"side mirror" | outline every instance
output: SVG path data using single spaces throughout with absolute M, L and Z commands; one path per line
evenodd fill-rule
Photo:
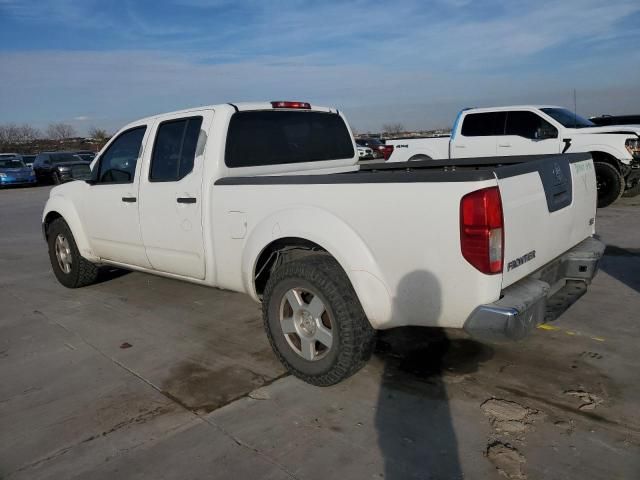
M 98 183 L 98 176 L 97 169 L 95 169 L 91 171 L 91 176 L 88 178 L 83 180 L 88 184 L 91 185 L 94 185 Z
M 542 127 L 540 127 L 536 130 L 535 135 L 535 139 L 538 140 L 557 138 L 557 131 L 554 129 Z

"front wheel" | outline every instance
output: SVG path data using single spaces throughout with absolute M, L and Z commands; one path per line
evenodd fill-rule
M 48 240 L 49 256 L 53 271 L 56 277 L 61 284 L 68 288 L 79 288 L 94 283 L 98 275 L 98 267 L 81 256 L 72 233 L 68 225 L 61 217 L 52 222 L 48 229 Z
M 275 270 L 266 285 L 263 300 L 263 318 L 266 331 L 273 349 L 281 362 L 292 374 L 308 383 L 319 386 L 329 386 L 337 383 L 357 372 L 366 362 L 373 351 L 375 332 L 366 317 L 351 283 L 338 263 L 331 256 L 313 255 L 285 263 Z
M 625 183 L 624 179 L 618 170 L 611 164 L 603 162 L 594 162 L 597 186 L 597 207 L 602 208 L 606 207 L 614 203 L 621 197 L 625 187 Z

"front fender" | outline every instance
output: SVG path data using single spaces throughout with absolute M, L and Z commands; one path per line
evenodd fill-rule
M 82 256 L 88 260 L 96 262 L 100 259 L 95 256 L 92 250 L 75 205 L 67 198 L 61 195 L 53 194 L 46 202 L 42 217 L 42 221 L 43 227 L 48 214 L 55 212 L 64 218 L 70 228 L 79 251 Z
M 259 300 L 255 290 L 254 275 L 257 259 L 264 249 L 275 240 L 294 237 L 310 241 L 322 247 L 337 260 L 349 278 L 369 320 L 374 327 L 391 319 L 391 296 L 388 289 L 382 280 L 381 272 L 373 255 L 363 239 L 344 221 L 330 212 L 314 207 L 301 207 L 280 211 L 271 215 L 258 224 L 249 235 L 243 252 L 242 263 L 242 272 L 246 290 L 254 299 Z
M 621 150 L 610 145 L 602 144 L 588 144 L 581 147 L 579 151 L 594 152 L 600 152 L 605 153 L 617 159 L 623 163 L 628 165 L 632 160 L 632 158 L 628 151 L 623 147 Z

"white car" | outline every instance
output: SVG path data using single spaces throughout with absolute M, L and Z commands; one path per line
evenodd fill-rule
M 411 170 L 403 164 L 372 164 L 369 169 L 360 168 L 354 142 L 342 113 L 304 102 L 277 102 L 267 103 L 221 104 L 148 117 L 127 125 L 111 139 L 92 163 L 92 178 L 53 187 L 41 220 L 53 271 L 60 283 L 73 289 L 95 282 L 99 265 L 115 266 L 245 293 L 261 303 L 267 334 L 278 357 L 293 374 L 315 385 L 331 385 L 359 370 L 373 350 L 375 330 L 408 325 L 461 328 L 480 339 L 520 339 L 545 320 L 547 300 L 567 306 L 586 290 L 605 246 L 593 237 L 595 226 L 595 174 L 589 155 L 555 156 L 541 161 L 499 166 L 492 160 L 478 159 L 470 169 L 426 165 Z
M 390 162 L 455 158 L 551 154 L 584 152 L 592 154 L 596 170 L 599 207 L 605 207 L 615 202 L 626 190 L 628 195 L 640 194 L 640 126 L 622 126 L 616 125 L 600 127 L 564 108 L 553 106 L 534 106 L 528 105 L 491 108 L 474 108 L 461 111 L 455 121 L 450 137 L 438 138 L 401 139 L 386 141 L 394 147 Z
M 374 157 L 372 148 L 356 145 L 358 156 L 360 160 L 373 159 Z

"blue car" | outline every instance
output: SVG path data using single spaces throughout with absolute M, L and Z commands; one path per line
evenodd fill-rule
M 32 168 L 25 165 L 20 157 L 16 156 L 17 157 L 3 158 L 0 157 L 0 187 L 14 185 L 35 185 L 37 182 L 35 174 Z

